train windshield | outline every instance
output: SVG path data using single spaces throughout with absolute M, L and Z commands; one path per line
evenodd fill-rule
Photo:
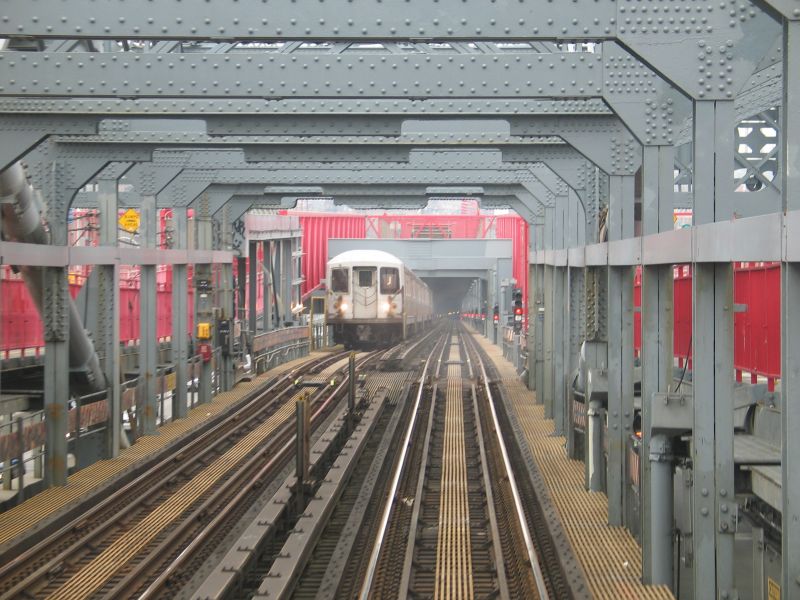
M 357 268 L 356 270 L 358 274 L 358 283 L 359 287 L 374 287 L 373 274 L 376 269 L 372 268 Z
M 380 283 L 380 294 L 394 294 L 398 292 L 400 287 L 399 280 L 399 270 L 396 268 L 390 268 L 386 267 L 381 268 Z
M 337 268 L 339 269 L 332 269 L 331 274 L 331 291 L 335 293 L 346 293 L 349 291 L 348 280 L 348 269 Z

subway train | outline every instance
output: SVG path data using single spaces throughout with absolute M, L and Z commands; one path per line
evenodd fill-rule
M 326 322 L 332 331 L 334 343 L 342 344 L 347 348 L 357 347 L 366 348 L 393 345 L 420 331 L 432 319 L 433 313 L 432 295 L 429 287 L 398 258 L 386 252 L 378 250 L 352 250 L 340 254 L 329 260 L 326 267 L 327 283 L 327 299 Z

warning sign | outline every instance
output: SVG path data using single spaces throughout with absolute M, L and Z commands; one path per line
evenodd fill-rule
M 132 209 L 128 209 L 119 217 L 119 224 L 122 229 L 130 233 L 134 233 L 139 230 L 140 220 L 140 216 L 137 210 Z

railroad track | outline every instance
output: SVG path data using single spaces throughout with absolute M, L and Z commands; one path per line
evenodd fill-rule
M 415 417 L 408 431 L 408 460 L 398 462 L 390 502 L 386 506 L 360 592 L 360 598 L 403 598 L 408 597 L 453 598 L 499 597 L 504 598 L 551 598 L 528 528 L 528 524 L 499 430 L 489 387 L 481 356 L 468 335 L 454 334 L 440 348 L 440 355 L 431 371 L 435 382 L 427 409 Z
M 213 545 L 209 529 L 220 527 L 246 510 L 248 498 L 255 497 L 260 486 L 288 455 L 292 445 L 293 400 L 298 394 L 292 383 L 297 373 L 290 373 L 279 379 L 229 417 L 185 446 L 179 454 L 160 462 L 100 503 L 95 508 L 5 564 L 0 570 L 0 598 L 48 596 L 54 598 L 105 597 L 111 598 L 128 597 L 146 588 L 180 555 L 182 565 L 190 558 L 200 561 Z M 316 423 L 345 388 L 343 382 L 333 390 L 321 387 L 311 398 Z M 326 377 L 345 366 L 344 354 L 313 362 L 305 371 Z M 200 536 L 207 542 L 197 554 L 188 555 L 184 550 Z M 365 356 L 363 360 L 374 360 L 375 354 Z M 178 573 L 172 570 L 171 575 L 179 581 Z

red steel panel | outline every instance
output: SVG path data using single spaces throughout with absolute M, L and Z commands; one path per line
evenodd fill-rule
M 317 215 L 306 214 L 299 217 L 302 232 L 303 266 L 305 280 L 302 289 L 303 294 L 316 287 L 325 276 L 325 268 L 328 258 L 328 240 L 332 238 L 349 238 L 362 239 L 366 237 L 366 223 L 364 215 L 317 214 Z

